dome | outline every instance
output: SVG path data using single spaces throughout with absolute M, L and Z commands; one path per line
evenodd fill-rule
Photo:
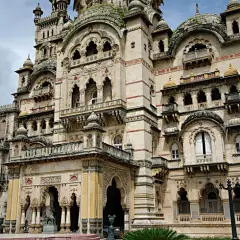
M 164 84 L 163 87 L 164 88 L 169 88 L 177 86 L 176 85 L 175 81 L 174 81 L 170 78 L 169 77 L 169 81 Z
M 240 7 L 240 2 L 237 0 L 230 0 L 227 6 L 227 10 L 229 10 L 235 8 Z
M 160 30 L 167 29 L 169 29 L 169 27 L 165 20 L 163 19 L 161 19 L 158 23 L 156 28 Z
M 16 134 L 16 136 L 27 136 L 27 129 L 22 125 L 17 129 Z
M 231 65 L 233 64 L 229 64 L 229 68 L 228 69 L 224 74 L 225 77 L 236 75 L 238 75 L 238 73 L 237 69 L 236 69 Z
M 89 117 L 88 117 L 87 121 L 90 122 L 99 122 L 99 119 L 97 115 L 96 115 L 93 111 Z
M 30 58 L 30 56 L 28 56 L 27 60 L 24 62 L 23 67 L 33 67 L 33 64 Z
M 181 24 L 174 32 L 170 40 L 169 49 L 170 53 L 171 52 L 180 44 L 181 40 L 192 33 L 192 32 L 197 31 L 201 32 L 203 31 L 212 32 L 218 39 L 222 44 L 227 38 L 226 29 L 226 27 L 222 20 L 221 16 L 219 16 L 215 14 L 209 14 L 205 13 L 207 14 L 197 14 L 193 17 L 190 18 Z

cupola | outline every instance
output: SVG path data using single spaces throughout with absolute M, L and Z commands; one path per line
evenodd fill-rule
M 168 88 L 175 87 L 176 86 L 176 82 L 171 79 L 171 77 L 170 77 L 168 82 L 166 82 L 163 86 L 163 88 Z
M 239 74 L 236 68 L 233 67 L 232 64 L 229 64 L 229 68 L 228 69 L 224 74 L 225 78 L 226 77 L 237 75 Z

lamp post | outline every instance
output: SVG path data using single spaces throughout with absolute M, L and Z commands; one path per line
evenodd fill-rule
M 225 186 L 223 184 L 219 184 L 220 189 L 223 189 L 228 191 L 229 201 L 230 212 L 231 220 L 232 235 L 232 239 L 234 240 L 238 240 L 237 233 L 235 218 L 234 210 L 233 206 L 232 191 L 233 190 L 231 181 L 228 178 L 227 183 L 227 187 L 223 187 Z

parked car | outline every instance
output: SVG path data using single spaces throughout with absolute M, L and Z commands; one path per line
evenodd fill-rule
M 119 227 L 114 227 L 114 238 L 117 239 L 121 238 L 123 235 L 123 229 L 122 229 Z M 104 226 L 103 230 L 103 234 L 104 238 L 107 238 L 108 236 L 109 226 Z

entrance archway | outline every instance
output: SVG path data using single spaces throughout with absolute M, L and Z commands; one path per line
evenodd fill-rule
M 71 226 L 70 228 L 72 232 L 77 232 L 78 230 L 78 226 L 79 212 L 79 208 L 76 201 L 76 195 L 73 193 L 71 197 L 71 207 L 70 211 L 71 221 Z
M 53 216 L 55 219 L 57 227 L 57 231 L 60 231 L 61 215 L 61 208 L 59 204 L 58 197 L 58 190 L 54 187 L 52 186 L 48 188 L 48 189 L 45 193 L 45 205 L 42 212 L 43 217 L 53 215 Z
M 124 230 L 124 211 L 121 204 L 121 200 L 122 198 L 120 189 L 117 188 L 116 180 L 113 177 L 112 184 L 112 185 L 108 187 L 107 192 L 107 202 L 105 207 L 103 210 L 103 222 L 104 228 L 108 227 L 109 225 L 108 215 L 114 215 L 116 216 L 113 224 L 114 227 L 120 227 L 121 230 Z

